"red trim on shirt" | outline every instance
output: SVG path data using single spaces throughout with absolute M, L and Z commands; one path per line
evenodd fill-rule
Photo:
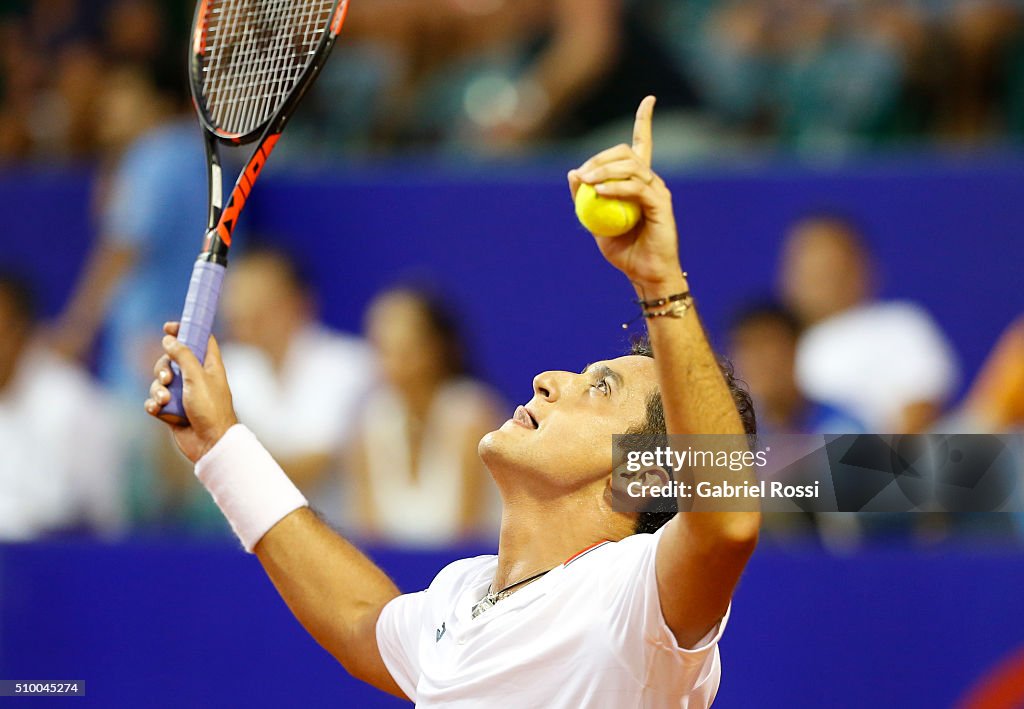
M 598 542 L 576 553 L 563 562 L 563 566 L 566 566 L 573 561 L 592 550 L 598 547 L 611 542 L 612 541 L 607 539 Z

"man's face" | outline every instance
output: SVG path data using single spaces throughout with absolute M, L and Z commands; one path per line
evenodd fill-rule
M 658 388 L 654 359 L 641 356 L 624 356 L 617 359 L 592 363 L 580 374 L 563 371 L 546 371 L 534 378 L 534 397 L 498 429 L 486 435 L 480 443 L 480 454 L 489 470 L 505 479 L 517 476 L 528 477 L 568 491 L 579 489 L 590 483 L 609 478 L 611 470 L 611 436 L 624 433 L 645 420 L 647 400 Z

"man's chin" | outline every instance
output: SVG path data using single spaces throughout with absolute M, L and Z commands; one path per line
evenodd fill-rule
M 504 447 L 503 443 L 504 431 L 500 428 L 483 435 L 478 445 L 478 453 L 485 463 Z
M 516 459 L 522 457 L 523 447 L 526 442 L 522 438 L 522 433 L 529 433 L 514 423 L 507 422 L 499 428 L 484 435 L 478 446 L 478 453 L 486 466 L 493 471 L 495 465 L 507 464 Z

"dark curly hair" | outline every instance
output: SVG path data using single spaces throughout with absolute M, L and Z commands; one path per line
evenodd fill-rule
M 752 400 L 749 393 L 735 376 L 732 364 L 727 360 L 719 360 L 723 378 L 731 393 L 746 434 L 751 435 L 756 434 L 756 419 Z M 630 430 L 628 434 L 649 437 L 649 446 L 664 445 L 667 434 L 663 401 L 659 391 L 655 391 L 648 399 L 646 407 L 646 417 L 644 422 Z M 658 530 L 674 516 L 674 512 L 648 510 L 639 513 L 634 529 L 634 533 L 652 533 Z M 633 340 L 629 354 L 654 358 L 654 354 L 647 337 L 640 337 Z

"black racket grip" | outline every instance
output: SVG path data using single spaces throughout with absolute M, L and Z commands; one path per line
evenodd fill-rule
M 202 364 L 205 359 L 208 341 L 211 334 L 226 266 L 199 258 L 194 266 L 180 324 L 180 328 L 177 339 L 188 347 Z M 188 421 L 182 401 L 182 376 L 178 365 L 172 361 L 171 366 L 173 378 L 169 386 L 170 400 L 162 409 L 160 419 L 180 425 L 186 425 Z

